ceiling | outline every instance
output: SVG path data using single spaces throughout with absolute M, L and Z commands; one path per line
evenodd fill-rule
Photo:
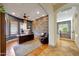
M 6 12 L 12 15 L 23 19 L 24 13 L 26 13 L 26 16 L 30 16 L 29 19 L 30 20 L 34 20 L 43 16 L 46 16 L 47 14 L 45 10 L 43 8 L 39 3 L 3 3 L 4 9 L 5 7 Z M 52 7 L 53 6 L 55 10 L 59 8 L 65 4 L 66 3 L 52 3 Z
M 68 3 L 54 3 L 52 4 L 54 8 L 54 10 L 60 9 L 59 8 L 66 4 Z
M 6 12 L 17 17 L 22 18 L 23 18 L 24 13 L 26 13 L 26 16 L 30 16 L 29 19 L 29 20 L 33 20 L 43 16 L 47 15 L 40 5 L 37 3 L 3 3 L 4 9 L 5 7 Z

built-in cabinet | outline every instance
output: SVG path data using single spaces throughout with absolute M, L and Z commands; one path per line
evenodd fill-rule
M 27 19 L 27 29 L 31 30 L 30 31 L 31 34 L 32 32 L 32 21 L 28 21 Z

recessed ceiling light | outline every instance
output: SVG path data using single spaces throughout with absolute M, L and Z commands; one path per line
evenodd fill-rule
M 15 15 L 15 12 L 12 12 L 12 15 Z
M 41 12 L 37 11 L 37 15 L 38 14 Z

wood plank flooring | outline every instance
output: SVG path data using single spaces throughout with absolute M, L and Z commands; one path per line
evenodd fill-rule
M 16 37 L 16 41 L 14 38 L 13 41 L 6 43 L 6 56 L 15 56 L 15 53 L 13 47 L 19 44 L 18 43 L 17 38 Z
M 57 43 L 56 47 L 48 46 L 47 44 L 43 45 L 42 45 L 38 48 L 29 53 L 28 56 L 79 56 L 79 50 L 76 46 L 75 42 L 74 41 L 64 40 L 59 40 Z M 14 56 L 15 54 L 13 48 L 13 46 L 17 45 L 18 43 L 19 42 L 15 41 L 13 42 L 12 42 L 8 44 L 6 44 L 7 50 L 8 51 L 7 54 L 9 56 Z M 30 42 L 29 44 L 31 44 Z M 26 56 L 27 56 L 27 55 L 26 54 Z

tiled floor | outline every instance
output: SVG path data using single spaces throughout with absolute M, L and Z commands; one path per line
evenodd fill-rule
M 28 54 L 28 56 L 78 56 L 79 54 L 79 49 L 76 47 L 75 42 L 71 41 L 64 40 L 60 40 L 57 42 L 57 46 L 55 47 L 48 46 L 46 43 L 46 45 L 42 45 L 38 48 Z M 7 55 L 14 56 L 15 54 L 14 53 L 13 46 L 17 45 L 19 43 L 17 41 L 13 41 L 13 42 L 6 44 L 7 50 Z M 30 44 L 31 44 L 31 43 L 30 42 Z

